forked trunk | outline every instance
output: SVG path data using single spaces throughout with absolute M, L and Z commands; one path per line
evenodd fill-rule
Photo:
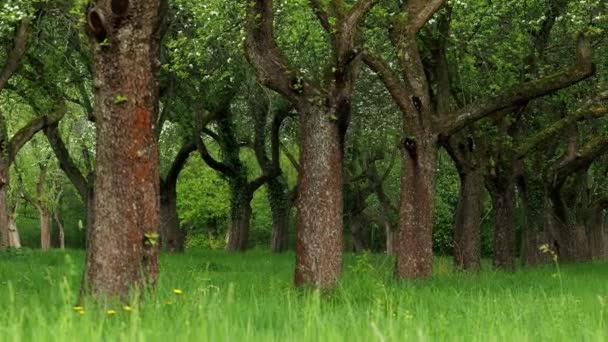
M 282 176 L 272 178 L 267 182 L 268 198 L 272 212 L 273 225 L 271 243 L 271 251 L 275 253 L 281 253 L 287 251 L 288 247 L 289 213 L 290 213 L 291 205 L 288 192 Z
M 296 229 L 297 238 L 296 245 L 296 259 L 295 282 L 296 286 L 305 286 L 309 285 L 321 288 L 328 288 L 333 286 L 339 278 L 342 268 L 343 196 L 343 182 L 342 155 L 338 125 L 327 112 L 318 108 L 310 108 L 300 111 L 300 168 L 298 190 Z
M 160 237 L 161 247 L 165 250 L 172 252 L 184 252 L 185 234 L 180 228 L 179 220 L 177 211 L 176 200 L 177 195 L 175 186 L 171 184 L 164 184 L 161 188 L 161 205 L 160 218 L 161 222 L 160 233 Z
M 429 134 L 428 138 L 415 140 L 406 139 L 405 146 L 402 150 L 401 195 L 399 214 L 399 225 L 396 237 L 396 261 L 395 274 L 398 279 L 413 279 L 431 276 L 433 259 L 432 244 L 432 216 L 436 169 L 437 146 L 435 141 Z
M 251 206 L 251 202 L 253 194 L 250 193 L 246 190 L 235 189 L 236 192 L 233 196 L 231 206 L 231 214 L 230 225 L 226 250 L 231 251 L 238 251 L 245 252 L 248 246 L 248 241 L 251 215 L 252 211 Z
M 516 246 L 516 192 L 515 183 L 513 179 L 509 177 L 501 177 L 499 180 L 491 181 L 493 185 L 489 187 L 491 197 L 493 206 L 494 222 L 494 254 L 493 263 L 496 268 L 508 270 L 515 270 Z
M 460 270 L 471 271 L 479 271 L 481 266 L 481 259 L 480 242 L 481 219 L 483 203 L 484 179 L 481 170 L 475 169 L 467 173 L 460 173 L 460 188 L 459 199 L 456 211 L 454 246 L 454 260 L 456 268 Z

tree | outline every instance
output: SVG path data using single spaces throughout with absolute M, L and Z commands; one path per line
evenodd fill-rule
M 436 170 L 436 157 L 439 146 L 456 133 L 479 119 L 537 97 L 545 95 L 585 79 L 593 73 L 588 40 L 581 36 L 578 46 L 578 63 L 559 73 L 520 84 L 491 96 L 479 99 L 461 108 L 454 109 L 441 105 L 439 97 L 445 84 L 436 77 L 429 78 L 418 43 L 419 31 L 444 4 L 445 0 L 428 1 L 409 1 L 402 4 L 392 20 L 392 26 L 389 30 L 389 39 L 396 58 L 400 73 L 395 72 L 384 58 L 372 52 L 367 52 L 364 57 L 365 62 L 380 78 L 403 114 L 403 137 L 401 142 L 402 172 L 401 198 L 399 212 L 399 226 L 396 245 L 396 261 L 395 274 L 397 278 L 417 278 L 430 276 L 432 272 L 432 215 Z M 509 203 L 497 203 L 496 209 L 504 207 Z
M 159 0 L 150 1 L 134 0 L 101 0 L 88 10 L 87 19 L 94 64 L 95 104 L 95 115 L 97 136 L 96 151 L 96 170 L 93 226 L 89 226 L 85 274 L 83 291 L 94 295 L 125 298 L 133 287 L 153 286 L 158 276 L 159 185 L 158 150 L 154 127 L 157 119 L 158 91 L 156 82 L 158 50 L 158 28 L 167 5 Z
M 330 56 L 323 74 L 315 80 L 308 79 L 290 65 L 278 45 L 274 35 L 274 19 L 275 11 L 272 0 L 247 1 L 246 54 L 261 83 L 279 93 L 293 104 L 300 117 L 300 167 L 298 187 L 296 230 L 296 261 L 295 282 L 297 286 L 309 285 L 321 288 L 331 287 L 337 280 L 341 272 L 342 262 L 343 200 L 342 196 L 343 176 L 343 165 L 342 158 L 346 131 L 350 117 L 353 87 L 359 69 L 361 48 L 360 43 L 360 27 L 366 15 L 377 1 L 373 0 L 361 0 L 348 9 L 342 0 L 333 0 L 328 2 L 310 1 L 310 6 L 327 35 L 329 43 L 327 48 Z

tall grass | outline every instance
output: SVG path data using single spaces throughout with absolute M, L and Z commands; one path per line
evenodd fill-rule
M 478 274 L 453 273 L 449 259 L 436 259 L 434 278 L 413 282 L 397 282 L 392 279 L 392 259 L 378 255 L 347 255 L 341 284 L 331 293 L 295 290 L 292 286 L 293 253 L 279 256 L 260 251 L 239 254 L 205 251 L 190 251 L 183 255 L 162 255 L 162 277 L 155 293 L 146 297 L 141 304 L 134 299 L 128 312 L 119 305 L 103 308 L 85 302 L 83 315 L 73 309 L 77 296 L 83 261 L 83 251 L 0 253 L 0 341 L 7 341 L 229 341 L 414 341 L 437 340 L 464 341 L 608 341 L 608 263 L 561 265 L 561 287 L 553 266 L 507 273 L 486 270 Z M 182 290 L 182 295 L 175 295 L 174 289 Z M 107 314 L 108 309 L 115 310 L 116 314 Z

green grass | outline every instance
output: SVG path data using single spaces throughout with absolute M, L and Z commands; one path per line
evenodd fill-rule
M 252 251 L 245 254 L 229 254 L 222 252 L 194 251 L 181 255 L 162 255 L 162 275 L 155 294 L 147 297 L 143 303 L 130 303 L 134 311 L 126 312 L 119 306 L 112 307 L 118 314 L 109 316 L 101 307 L 86 304 L 83 317 L 72 309 L 77 295 L 83 259 L 83 251 L 55 251 L 46 253 L 26 251 L 0 254 L 0 341 L 259 341 L 403 341 L 407 340 L 492 341 L 608 341 L 608 263 L 563 265 L 561 269 L 562 287 L 552 266 L 509 273 L 486 270 L 477 275 L 453 273 L 449 259 L 437 258 L 435 266 L 435 275 L 432 279 L 414 282 L 396 282 L 391 279 L 392 260 L 380 255 L 347 255 L 341 285 L 331 294 L 295 291 L 292 285 L 293 254 L 278 256 L 262 251 Z M 184 291 L 180 296 L 173 294 L 174 287 Z

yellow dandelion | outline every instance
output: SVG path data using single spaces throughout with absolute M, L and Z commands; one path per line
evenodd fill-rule
M 81 311 L 85 309 L 81 306 L 73 306 L 73 310 L 76 311 Z
M 84 310 L 80 310 L 78 311 L 79 315 L 83 316 L 85 313 L 85 311 Z
M 130 306 L 126 305 L 124 307 L 123 305 L 123 310 L 126 311 L 132 311 L 132 308 Z
M 114 310 L 110 310 L 112 309 L 106 311 L 108 312 L 105 312 L 109 315 L 115 315 L 116 313 L 116 311 Z
M 173 289 L 173 293 L 177 295 L 180 295 L 184 292 L 180 289 Z

